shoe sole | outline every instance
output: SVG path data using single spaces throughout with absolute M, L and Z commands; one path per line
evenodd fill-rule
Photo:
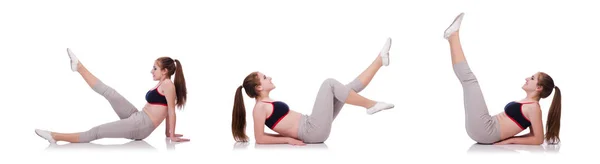
M 383 55 L 379 54 L 382 56 L 382 60 L 384 55 L 387 61 L 387 64 L 381 63 L 385 66 L 388 66 L 390 63 L 389 51 L 391 50 L 392 39 L 390 38 L 388 38 L 389 44 L 388 48 L 387 46 L 387 50 L 386 52 L 387 54 Z
M 73 65 L 73 59 L 71 55 L 72 53 L 68 47 L 67 50 L 68 56 L 70 59 L 70 68 L 72 71 L 76 71 L 76 67 L 74 70 Z

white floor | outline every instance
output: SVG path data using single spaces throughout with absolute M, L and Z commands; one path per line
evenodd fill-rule
M 50 144 L 42 150 L 49 152 L 56 152 L 79 151 L 83 150 L 90 151 L 123 151 L 121 150 L 130 151 L 160 151 L 164 150 L 173 151 L 178 150 L 177 146 L 192 146 L 195 144 L 190 142 L 181 143 L 170 142 L 166 140 L 162 146 L 152 145 L 146 141 L 142 140 L 140 141 L 131 141 L 121 144 L 108 144 L 86 143 L 72 143 L 56 145 L 54 144 Z M 472 144 L 465 152 L 469 154 L 490 153 L 519 153 L 523 154 L 530 153 L 560 153 L 561 144 L 551 145 L 553 144 L 535 145 L 490 145 Z M 329 147 L 326 143 L 322 144 L 310 144 L 303 146 L 295 146 L 284 144 L 260 144 L 240 142 L 234 142 L 232 151 L 257 150 L 325 150 L 329 150 Z
M 466 151 L 471 154 L 482 153 L 519 153 L 523 154 L 528 153 L 560 153 L 560 149 L 561 145 L 559 144 L 555 144 L 533 145 L 488 145 L 474 144 Z
M 311 144 L 304 146 L 293 146 L 284 144 L 272 145 L 266 145 L 256 144 L 252 141 L 247 143 L 234 142 L 228 135 L 222 139 L 198 136 L 194 135 L 191 142 L 179 143 L 173 143 L 163 138 L 163 134 L 155 133 L 145 140 L 139 141 L 132 141 L 124 139 L 103 139 L 97 140 L 92 143 L 69 143 L 61 142 L 53 146 L 33 133 L 22 138 L 29 142 L 11 142 L 5 145 L 16 155 L 7 157 L 28 161 L 60 161 L 66 163 L 79 163 L 83 161 L 92 163 L 224 163 L 340 163 L 352 162 L 371 163 L 413 163 L 430 162 L 443 163 L 453 161 L 464 163 L 505 163 L 510 162 L 523 163 L 527 161 L 539 163 L 564 163 L 575 160 L 598 161 L 594 158 L 597 153 L 595 147 L 588 142 L 592 137 L 581 136 L 578 140 L 567 140 L 557 145 L 549 145 L 545 144 L 537 146 L 519 145 L 479 145 L 469 140 L 467 136 L 448 142 L 437 141 L 431 142 L 424 142 L 433 138 L 424 138 L 420 140 L 412 140 L 408 135 L 395 137 L 402 140 L 393 140 L 391 136 L 376 136 L 382 139 L 359 138 L 361 136 L 344 135 L 336 131 L 332 137 L 323 144 Z
M 311 144 L 304 146 L 293 146 L 284 144 L 268 145 L 256 144 L 252 142 L 247 143 L 233 142 L 213 142 L 195 141 L 183 143 L 174 143 L 156 138 L 152 138 L 147 141 L 132 141 L 117 139 L 107 139 L 99 140 L 93 143 L 78 143 L 51 145 L 39 142 L 34 145 L 28 144 L 32 153 L 36 152 L 41 156 L 52 159 L 69 161 L 66 163 L 78 163 L 78 160 L 68 158 L 75 156 L 79 159 L 84 158 L 94 158 L 94 162 L 103 163 L 113 161 L 146 161 L 152 163 L 163 163 L 159 161 L 207 162 L 212 161 L 226 162 L 263 163 L 267 161 L 289 161 L 287 163 L 336 162 L 353 162 L 351 161 L 394 163 L 398 161 L 444 162 L 448 160 L 457 161 L 463 161 L 467 163 L 479 163 L 476 159 L 489 160 L 490 163 L 517 160 L 513 157 L 548 163 L 557 163 L 562 160 L 580 155 L 577 159 L 583 159 L 589 156 L 591 152 L 570 146 L 561 151 L 562 144 L 533 146 L 521 145 L 487 145 L 455 143 L 442 144 L 410 142 L 405 143 L 380 141 L 353 143 L 344 143 L 333 141 L 322 144 Z M 107 157 L 101 159 L 97 156 Z M 28 160 L 41 160 L 33 158 Z

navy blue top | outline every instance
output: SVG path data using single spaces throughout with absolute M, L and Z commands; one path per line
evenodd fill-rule
M 167 102 L 166 97 L 162 94 L 158 92 L 158 87 L 155 87 L 157 88 L 151 90 L 147 92 L 146 97 L 146 101 L 151 104 L 154 105 L 162 105 L 167 106 Z
M 272 113 L 269 117 L 266 118 L 265 125 L 269 127 L 270 129 L 274 129 L 277 124 L 290 112 L 288 105 L 286 103 L 279 101 L 275 101 L 273 102 L 264 102 L 272 104 L 273 108 L 273 112 Z
M 531 126 L 531 122 L 524 116 L 522 109 L 523 104 L 528 104 L 532 102 L 526 103 L 521 103 L 514 101 L 512 101 L 507 104 L 504 109 L 507 116 L 517 124 L 523 130 Z

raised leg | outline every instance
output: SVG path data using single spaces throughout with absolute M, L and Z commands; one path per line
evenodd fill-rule
M 327 79 L 322 84 L 318 93 L 311 115 L 309 116 L 313 122 L 311 123 L 318 128 L 315 132 L 311 134 L 311 142 L 317 142 L 326 140 L 329 135 L 334 117 L 334 99 L 343 103 L 365 107 L 369 113 L 369 111 L 374 113 L 379 111 L 393 108 L 394 104 L 388 104 L 383 102 L 379 102 L 368 99 L 358 94 L 335 79 Z
M 463 97 L 465 112 L 465 125 L 468 135 L 474 140 L 481 143 L 491 143 L 501 138 L 497 122 L 489 113 L 481 88 L 476 77 L 469 67 L 463 52 L 459 37 L 459 33 L 460 23 L 464 15 L 462 12 L 450 26 L 445 33 L 449 42 L 451 52 L 452 64 L 455 74 L 461 83 L 463 90 Z
M 82 64 L 71 50 L 67 49 L 68 54 L 71 60 L 72 70 L 78 72 L 86 82 L 93 90 L 107 99 L 111 105 L 113 109 L 120 119 L 123 119 L 127 118 L 132 114 L 138 111 L 136 107 L 116 91 L 112 88 L 106 85 L 96 77 Z
M 391 47 L 391 38 L 387 38 L 386 42 L 380 52 L 370 65 L 359 75 L 358 75 L 356 79 L 349 83 L 344 86 L 348 87 L 357 93 L 359 93 L 368 86 L 378 71 L 381 67 L 389 65 L 389 51 Z M 340 112 L 343 107 L 346 103 L 338 100 L 334 98 L 334 105 L 333 109 L 334 109 L 333 119 L 335 119 Z

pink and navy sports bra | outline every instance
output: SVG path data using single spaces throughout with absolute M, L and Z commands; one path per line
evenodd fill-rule
M 521 103 L 514 101 L 512 101 L 507 104 L 504 109 L 507 116 L 514 122 L 523 130 L 531 126 L 531 124 L 530 120 L 525 117 L 523 112 L 522 109 L 523 104 L 529 104 L 534 102 L 529 102 Z
M 148 91 L 146 95 L 146 100 L 149 104 L 156 105 L 160 105 L 167 106 L 167 101 L 165 95 L 161 94 L 158 90 L 158 85 L 156 88 Z
M 279 101 L 269 102 L 263 101 L 263 102 L 272 104 L 273 108 L 273 111 L 270 116 L 266 118 L 265 123 L 265 125 L 269 127 L 270 129 L 274 129 L 277 124 L 290 112 L 288 105 L 286 103 Z

